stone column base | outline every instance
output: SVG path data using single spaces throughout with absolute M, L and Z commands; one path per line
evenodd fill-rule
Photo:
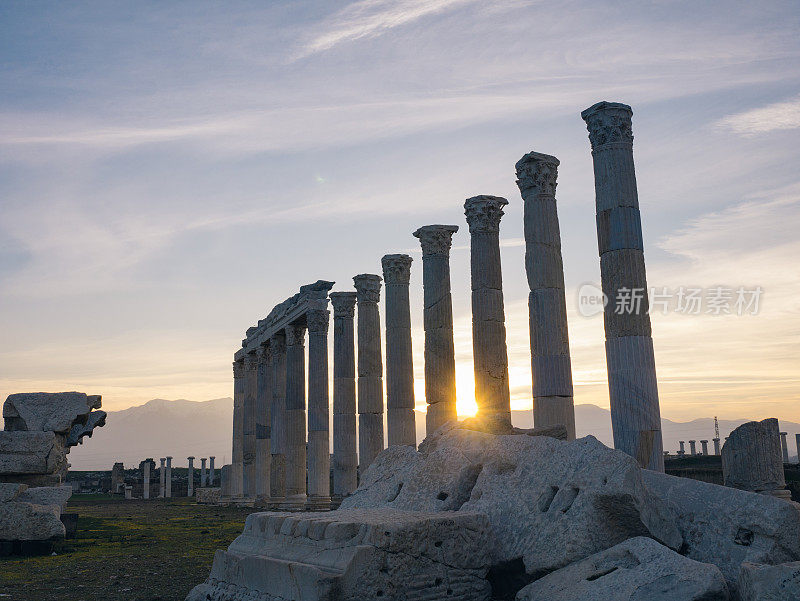
M 331 497 L 326 497 L 314 496 L 308 498 L 306 502 L 305 509 L 307 511 L 329 511 L 331 508 Z
M 791 501 L 791 491 L 787 489 L 774 489 L 772 490 L 764 491 L 760 491 L 759 495 L 760 494 L 772 496 L 788 501 Z
M 277 508 L 280 511 L 303 511 L 306 505 L 307 498 L 306 495 L 293 495 L 287 497 L 280 502 Z

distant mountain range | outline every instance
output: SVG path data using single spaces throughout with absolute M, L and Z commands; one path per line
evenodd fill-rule
M 85 439 L 84 445 L 73 448 L 68 458 L 74 470 L 110 470 L 115 462 L 122 461 L 127 468 L 136 467 L 143 458 L 152 457 L 158 462 L 160 457 L 171 455 L 175 466 L 187 466 L 187 456 L 196 456 L 195 465 L 200 466 L 200 458 L 215 455 L 217 467 L 231 460 L 232 398 L 221 398 L 203 402 L 155 399 L 144 404 L 119 411 L 109 411 L 105 427 L 95 429 L 92 439 Z M 687 453 L 690 439 L 696 440 L 699 452 L 701 439 L 709 439 L 709 450 L 713 453 L 714 418 L 702 418 L 687 422 L 677 422 L 662 418 L 662 426 L 665 448 L 672 451 L 678 450 L 678 440 L 685 440 Z M 577 436 L 581 437 L 590 434 L 611 447 L 613 442 L 609 410 L 591 404 L 576 405 Z M 796 457 L 795 433 L 800 433 L 800 424 L 782 421 L 781 429 L 789 434 L 789 455 Z M 512 422 L 519 427 L 532 428 L 533 421 L 532 410 L 512 411 Z M 748 420 L 719 420 L 722 440 L 735 428 Z M 417 412 L 417 442 L 424 438 L 425 419 L 424 414 Z

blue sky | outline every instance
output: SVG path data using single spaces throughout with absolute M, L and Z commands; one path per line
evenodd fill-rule
M 633 105 L 636 160 L 649 281 L 652 286 L 756 286 L 765 290 L 758 316 L 652 316 L 663 416 L 681 419 L 699 416 L 800 418 L 798 399 L 800 175 L 800 10 L 797 3 L 589 2 L 362 0 L 355 2 L 2 3 L 0 15 L 0 392 L 74 389 L 103 394 L 105 407 L 119 409 L 158 397 L 203 400 L 232 394 L 230 359 L 246 329 L 304 283 L 328 278 L 347 291 L 353 274 L 379 271 L 382 254 L 411 251 L 415 363 L 422 405 L 421 260 L 412 231 L 427 223 L 454 223 L 461 226 L 452 256 L 459 402 L 466 411 L 472 398 L 467 234 L 462 200 L 480 193 L 505 196 L 510 200 L 501 230 L 514 407 L 530 406 L 530 379 L 521 201 L 514 182 L 514 162 L 532 149 L 561 159 L 558 192 L 577 401 L 608 406 L 601 318 L 584 319 L 575 310 L 575 291 L 583 282 L 599 280 L 591 158 L 581 110 L 602 99 Z

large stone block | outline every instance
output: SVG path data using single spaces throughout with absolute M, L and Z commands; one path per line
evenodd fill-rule
M 59 393 L 22 393 L 9 395 L 3 406 L 3 416 L 5 423 L 5 431 L 50 431 L 64 434 L 68 434 L 73 425 L 86 423 L 92 409 L 99 409 L 101 405 L 101 397 L 97 395 L 88 396 L 84 393 L 76 392 L 63 392 Z
M 607 252 L 601 256 L 601 275 L 603 292 L 608 300 L 608 304 L 604 313 L 605 334 L 607 339 L 629 336 L 651 336 L 651 330 L 644 256 L 640 250 L 625 249 Z
M 16 500 L 28 487 L 24 484 L 14 483 L 0 483 L 0 503 L 3 503 Z
M 30 503 L 15 501 L 0 504 L 0 541 L 39 541 L 65 538 L 65 528 L 60 519 L 60 508 L 55 505 L 38 505 Z
M 38 505 L 57 506 L 61 512 L 65 511 L 67 502 L 72 495 L 72 486 L 54 486 L 52 487 L 35 487 L 27 488 L 17 499 L 17 501 L 30 503 Z
M 230 601 L 364 601 L 388 599 L 408 599 L 486 601 L 490 595 L 490 586 L 485 577 L 492 555 L 491 535 L 485 516 L 466 513 L 432 513 L 408 512 L 382 509 L 317 513 L 258 513 L 248 516 L 243 533 L 224 551 L 217 551 L 209 579 L 189 593 L 187 601 L 225 600 Z
M 52 432 L 4 431 L 0 433 L 0 475 L 52 474 L 66 469 L 66 463 L 64 443 L 65 437 Z
M 365 474 L 360 488 L 341 505 L 349 509 L 384 506 L 413 511 L 465 511 L 486 514 L 498 542 L 498 561 L 522 560 L 528 574 L 540 575 L 559 568 L 635 536 L 650 536 L 673 548 L 681 548 L 682 537 L 667 506 L 647 490 L 635 461 L 624 453 L 608 449 L 591 436 L 569 443 L 545 436 L 495 435 L 477 431 L 453 428 L 437 437 L 434 445 L 426 441 L 421 447 L 422 452 L 389 450 L 381 454 Z
M 551 573 L 521 589 L 517 595 L 517 601 L 726 601 L 729 597 L 725 580 L 716 566 L 688 559 L 649 538 L 636 537 Z
M 650 491 L 671 506 L 676 516 L 676 523 L 685 538 L 685 555 L 693 560 L 718 565 L 733 592 L 740 569 L 743 562 L 773 564 L 800 561 L 800 505 L 764 495 L 734 489 L 691 479 L 676 477 L 642 469 L 644 481 Z
M 800 599 L 800 562 L 794 562 L 777 565 L 765 565 L 746 562 L 742 564 L 738 580 L 739 594 L 743 601 L 794 601 Z
M 756 492 L 767 492 L 785 489 L 784 464 L 782 454 L 780 433 L 778 419 L 771 418 L 758 422 L 748 422 L 734 429 L 722 447 L 721 456 L 724 482 L 726 486 Z

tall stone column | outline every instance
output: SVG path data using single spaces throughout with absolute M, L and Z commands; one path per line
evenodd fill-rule
M 329 294 L 333 308 L 334 330 L 334 340 L 333 375 L 334 379 L 333 400 L 333 498 L 338 501 L 353 492 L 357 487 L 357 438 L 355 360 L 355 344 L 354 321 L 356 292 L 333 292 Z
M 330 454 L 329 409 L 328 333 L 329 323 L 328 298 L 311 300 L 311 307 L 306 316 L 309 334 L 308 399 L 308 507 L 315 509 L 330 509 Z
M 689 440 L 690 450 L 690 455 L 695 457 L 696 453 L 696 441 L 694 440 Z
M 166 478 L 165 495 L 168 499 L 172 497 L 172 457 L 167 455 L 166 460 Z
M 285 509 L 299 509 L 306 505 L 306 407 L 304 338 L 306 329 L 305 325 L 293 325 L 285 327 L 286 341 L 286 441 L 286 493 Z
M 187 496 L 191 498 L 194 494 L 194 482 L 193 478 L 194 470 L 194 464 L 193 466 L 194 457 L 189 455 L 188 459 L 187 482 Z
M 508 378 L 508 361 L 504 312 L 499 234 L 499 224 L 503 214 L 503 207 L 509 203 L 505 198 L 482 195 L 467 199 L 464 206 L 471 237 L 472 325 L 475 383 L 475 393 L 479 417 L 498 419 L 510 423 L 510 396 Z
M 230 473 L 230 497 L 239 497 L 243 496 L 244 444 L 244 425 L 245 369 L 243 361 L 233 362 L 234 381 L 233 435 L 232 440 L 232 457 Z
M 272 355 L 272 383 L 271 428 L 271 483 L 270 487 L 271 499 L 274 504 L 279 504 L 284 502 L 286 495 L 286 435 L 286 377 L 287 373 L 286 356 L 286 337 L 284 332 L 278 332 L 270 338 L 270 347 Z
M 409 296 L 410 270 L 412 257 L 402 254 L 393 254 L 382 257 L 383 276 L 386 288 L 386 353 L 387 431 L 388 445 L 407 445 L 416 448 L 414 380 L 412 350 L 410 303 Z
M 271 425 L 270 414 L 272 399 L 272 378 L 271 351 L 270 346 L 260 348 L 257 354 L 258 359 L 256 400 L 255 405 L 255 445 L 253 495 L 259 502 L 264 502 L 270 499 L 270 476 L 271 466 L 270 429 Z
M 362 475 L 376 457 L 384 449 L 383 422 L 383 383 L 382 376 L 383 370 L 382 361 L 379 307 L 381 280 L 380 276 L 372 274 L 360 274 L 353 278 L 357 294 L 358 316 L 358 383 L 359 441 L 359 470 Z
M 679 455 L 684 455 L 685 453 L 685 441 L 679 441 L 680 448 L 679 451 Z
M 258 355 L 254 352 L 246 355 L 244 360 L 245 376 L 245 389 L 243 407 L 243 490 L 243 495 L 248 498 L 255 498 L 255 485 L 256 475 L 255 471 L 256 443 L 256 414 L 258 383 L 258 368 L 259 360 Z
M 781 444 L 782 456 L 784 464 L 789 462 L 788 450 L 787 439 L 787 432 L 780 432 Z
M 215 456 L 209 456 L 209 467 L 208 486 L 213 487 L 215 482 Z
M 159 498 L 165 498 L 166 482 L 165 466 L 166 458 L 160 458 L 159 481 Z
M 525 266 L 530 291 L 528 300 L 532 370 L 534 426 L 539 427 L 565 425 L 569 441 L 575 439 L 575 419 L 564 278 L 559 225 L 555 194 L 559 161 L 556 157 L 530 151 L 516 163 L 517 184 L 524 202 L 524 232 L 526 244 Z
M 207 458 L 201 458 L 201 472 L 200 487 L 207 487 L 207 468 L 206 466 Z
M 720 453 L 720 440 L 718 437 L 714 437 L 716 438 L 713 438 L 714 448 L 714 455 L 719 457 Z
M 796 446 L 798 459 L 798 463 L 800 463 L 800 433 L 799 433 L 797 434 L 796 435 Z
M 142 466 L 143 476 L 143 490 L 142 499 L 150 499 L 150 461 L 145 461 Z
M 456 402 L 455 361 L 453 331 L 453 318 L 449 258 L 453 234 L 459 230 L 457 225 L 428 225 L 420 228 L 412 234 L 420 240 L 422 252 L 423 272 L 425 345 L 424 350 L 425 392 L 427 406 L 426 421 L 426 435 L 430 435 L 443 424 L 457 419 Z
M 708 456 L 708 440 L 701 440 L 702 453 L 704 456 Z
M 610 404 L 615 447 L 634 457 L 643 468 L 664 472 L 662 435 L 654 354 L 650 323 L 640 215 L 633 157 L 632 111 L 629 106 L 618 103 L 600 102 L 580 113 L 588 127 L 594 166 L 597 229 L 603 291 L 608 300 L 604 313 Z M 632 302 L 634 293 L 641 302 L 639 306 Z

